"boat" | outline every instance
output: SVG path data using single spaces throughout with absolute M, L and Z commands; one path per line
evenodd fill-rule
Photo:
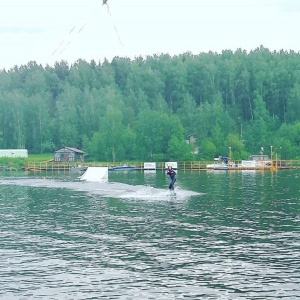
M 73 172 L 85 172 L 87 170 L 88 166 L 78 166 L 76 167 L 71 167 L 70 171 Z
M 211 170 L 227 170 L 229 169 L 228 162 L 228 157 L 223 156 L 219 156 L 219 157 L 214 158 L 214 163 L 212 164 L 208 164 L 206 165 L 206 169 Z
M 229 161 L 228 157 L 222 156 L 220 156 L 216 158 L 214 158 L 214 163 L 212 164 L 207 164 L 206 167 L 207 170 L 251 170 L 268 169 L 272 169 L 273 165 L 271 160 L 268 155 L 258 154 L 260 155 L 250 155 L 247 160 L 243 160 L 239 163 L 238 164 L 233 161 Z
M 242 160 L 240 165 L 238 166 L 242 169 L 270 169 L 272 166 L 272 161 L 269 157 L 268 155 L 258 154 L 260 155 L 250 155 L 248 158 L 248 160 Z
M 109 167 L 108 170 L 111 171 L 123 171 L 134 170 L 137 168 L 134 166 L 122 165 L 124 166 L 119 166 Z

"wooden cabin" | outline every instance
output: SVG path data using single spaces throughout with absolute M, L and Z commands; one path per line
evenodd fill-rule
M 56 162 L 78 162 L 76 161 L 83 162 L 84 160 L 84 152 L 81 150 L 74 148 L 70 147 L 66 147 L 55 151 L 54 160 Z

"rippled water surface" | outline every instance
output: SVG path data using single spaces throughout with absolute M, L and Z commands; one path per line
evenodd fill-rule
M 79 182 L 76 174 L 48 174 L 0 173 L 0 299 L 300 299 L 300 238 L 299 171 L 257 172 L 178 172 L 177 197 L 170 197 L 167 188 L 169 181 L 163 172 L 149 173 L 130 171 L 128 172 L 109 172 L 109 184 L 104 185 Z

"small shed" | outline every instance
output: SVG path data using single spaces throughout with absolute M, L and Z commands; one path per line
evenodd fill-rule
M 186 143 L 194 147 L 194 149 L 192 153 L 195 154 L 199 154 L 199 149 L 196 145 L 197 140 L 196 135 L 197 134 L 193 133 L 187 136 L 187 138 Z
M 66 147 L 55 151 L 54 161 L 57 162 L 74 162 L 78 161 L 83 162 L 84 160 L 84 152 L 81 150 L 74 148 L 70 147 Z
M 187 140 L 186 140 L 188 144 L 192 145 L 196 143 L 196 134 L 195 133 L 191 133 L 193 134 L 189 134 L 187 137 Z

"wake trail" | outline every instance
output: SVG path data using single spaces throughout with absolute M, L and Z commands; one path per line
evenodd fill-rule
M 201 193 L 177 188 L 176 191 L 176 196 L 172 196 L 168 189 L 155 188 L 150 186 L 140 185 L 132 185 L 116 182 L 96 182 L 74 181 L 62 181 L 51 179 L 21 178 L 16 179 L 0 179 L 0 185 L 9 185 L 24 186 L 40 188 L 48 188 L 59 189 L 63 188 L 71 190 L 85 192 L 89 194 L 98 195 L 105 197 L 124 199 L 141 200 L 162 200 L 166 201 L 172 199 L 181 200 L 185 200 L 191 197 L 202 195 Z

